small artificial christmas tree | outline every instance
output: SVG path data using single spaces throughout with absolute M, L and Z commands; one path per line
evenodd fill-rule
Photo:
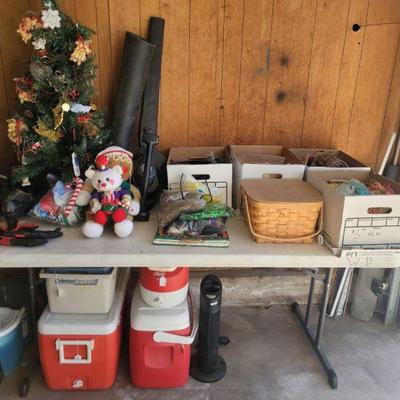
M 94 57 L 91 53 L 91 30 L 73 21 L 59 10 L 55 0 L 44 0 L 42 14 L 36 15 L 31 13 L 24 17 L 17 31 L 25 43 L 31 43 L 34 49 L 29 66 L 29 72 L 21 77 L 15 78 L 16 90 L 21 107 L 21 111 L 8 121 L 8 135 L 15 148 L 19 164 L 13 171 L 13 180 L 29 186 L 31 179 L 42 176 L 49 172 L 57 174 L 65 181 L 70 181 L 74 174 L 72 159 L 79 160 L 83 172 L 92 161 L 95 155 L 109 143 L 110 132 L 105 126 L 105 115 L 90 102 L 94 91 L 93 81 L 95 77 Z

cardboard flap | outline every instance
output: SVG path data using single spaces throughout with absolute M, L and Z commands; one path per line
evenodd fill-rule
M 323 203 L 323 196 L 308 183 L 302 181 L 289 179 L 250 179 L 241 181 L 241 187 L 252 200 L 260 202 L 298 203 Z

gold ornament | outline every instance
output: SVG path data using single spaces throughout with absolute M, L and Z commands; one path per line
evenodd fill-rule
M 78 65 L 80 65 L 85 61 L 86 61 L 87 57 L 91 52 L 91 40 L 84 40 L 81 37 L 75 42 L 76 46 L 73 52 L 70 57 L 70 60 L 74 62 Z
M 53 142 L 57 142 L 61 139 L 62 135 L 62 134 L 57 128 L 53 129 L 48 129 L 48 128 L 43 121 L 39 120 L 37 124 L 34 128 L 35 132 L 39 135 Z
M 97 109 L 97 107 L 93 102 L 90 106 L 93 111 L 96 111 Z
M 64 111 L 62 106 L 60 104 L 53 109 L 54 121 L 54 130 L 57 130 L 61 125 L 63 121 L 64 115 Z
M 21 144 L 22 136 L 24 132 L 28 131 L 28 127 L 27 126 L 24 122 L 25 121 L 13 118 L 7 120 L 8 126 L 8 136 L 10 141 L 18 146 Z

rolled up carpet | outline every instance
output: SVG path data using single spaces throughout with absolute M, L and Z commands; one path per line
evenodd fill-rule
M 119 80 L 119 84 L 114 113 L 114 118 L 112 128 L 112 138 L 114 144 L 123 148 L 128 149 L 131 141 L 133 129 L 138 119 L 143 93 L 148 76 L 153 56 L 155 46 L 137 35 L 130 32 L 126 32 L 124 49 Z

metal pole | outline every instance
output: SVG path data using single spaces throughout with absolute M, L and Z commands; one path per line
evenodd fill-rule
M 320 343 L 320 339 L 323 332 L 324 325 L 326 316 L 326 312 L 328 301 L 329 294 L 329 290 L 331 283 L 332 272 L 332 268 L 328 268 L 325 272 L 324 284 L 322 300 L 320 313 L 318 323 L 315 342 L 317 347 L 319 347 Z
M 309 324 L 309 318 L 311 314 L 312 301 L 313 297 L 314 285 L 315 281 L 315 277 L 313 276 L 311 276 L 311 278 L 309 290 L 308 299 L 305 317 L 305 324 L 307 328 Z

